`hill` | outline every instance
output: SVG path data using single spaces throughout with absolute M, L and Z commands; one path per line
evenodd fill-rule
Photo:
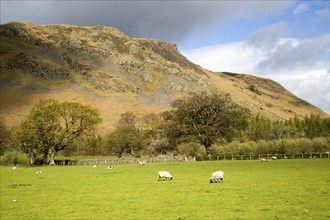
M 99 110 L 104 121 L 99 130 L 100 135 L 109 132 L 113 127 L 123 112 L 132 111 L 141 116 L 147 113 L 163 111 L 170 108 L 170 103 L 178 97 L 191 93 L 196 93 L 204 91 L 219 90 L 230 93 L 235 101 L 249 108 L 255 113 L 259 112 L 264 115 L 274 118 L 287 119 L 291 117 L 308 115 L 312 113 L 327 116 L 322 110 L 295 96 L 279 84 L 269 79 L 261 78 L 250 75 L 221 72 L 212 72 L 195 65 L 178 52 L 176 45 L 161 40 L 131 38 L 114 27 L 98 26 L 84 27 L 68 25 L 36 25 L 28 23 L 13 22 L 0 25 L 0 78 L 1 82 L 0 91 L 1 118 L 10 126 L 18 126 L 21 120 L 40 99 L 53 98 L 60 101 L 74 101 L 93 106 Z

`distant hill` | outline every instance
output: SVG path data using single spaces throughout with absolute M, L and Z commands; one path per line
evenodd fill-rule
M 273 118 L 287 119 L 291 117 L 308 115 L 312 113 L 327 116 L 322 110 L 295 96 L 279 84 L 269 79 L 256 77 L 251 75 L 208 71 L 191 62 L 178 52 L 176 45 L 159 40 L 131 38 L 113 27 L 100 26 L 84 27 L 68 25 L 40 25 L 14 22 L 0 25 L 0 72 L 1 76 L 0 97 L 1 111 L 0 115 L 9 126 L 18 126 L 21 120 L 40 99 L 53 98 L 60 101 L 74 101 L 90 105 L 100 110 L 104 122 L 99 129 L 100 134 L 108 133 L 112 129 L 122 113 L 128 111 L 132 111 L 141 116 L 147 113 L 163 111 L 170 108 L 170 103 L 178 97 L 191 93 L 198 93 L 204 91 L 219 90 L 230 93 L 236 102 L 249 108 L 255 113 L 259 112 L 264 115 Z

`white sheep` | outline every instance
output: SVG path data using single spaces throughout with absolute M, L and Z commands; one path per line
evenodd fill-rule
M 13 168 L 12 166 L 12 170 L 16 170 L 17 168 L 15 165 Z
M 172 180 L 173 178 L 171 174 L 167 171 L 159 171 L 158 173 L 159 179 L 158 177 L 158 181 L 163 180 Z
M 36 174 L 41 174 L 42 172 L 43 171 L 40 170 L 36 171 Z
M 98 166 L 94 165 L 93 164 L 93 168 L 96 168 Z
M 141 165 L 145 165 L 146 163 L 146 161 L 142 160 L 144 161 L 141 161 L 137 164 Z
M 210 179 L 210 183 L 218 183 L 216 182 L 222 183 L 224 179 L 224 172 L 222 171 L 215 171 L 217 172 L 213 172 Z
M 265 158 L 261 158 L 261 162 L 267 162 L 267 159 Z
M 272 156 L 271 159 L 273 160 L 277 160 L 276 156 Z
M 107 168 L 108 170 L 112 170 L 112 166 L 108 166 Z

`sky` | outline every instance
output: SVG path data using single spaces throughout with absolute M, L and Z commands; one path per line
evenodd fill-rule
M 178 1 L 172 0 L 124 0 L 118 1 L 112 0 L 73 0 L 69 1 L 59 0 L 54 1 L 40 0 L 26 1 L 0 0 L 0 22 L 21 21 L 39 24 L 52 24 L 59 23 L 85 26 L 98 25 L 104 25 L 116 27 L 131 37 L 153 38 L 167 41 L 177 44 L 180 52 L 190 60 L 209 70 L 243 73 L 271 79 L 277 81 L 292 93 L 329 113 L 330 109 L 329 103 L 330 77 L 329 57 L 330 51 L 329 16 L 330 0 L 319 1 L 315 0 L 274 0 L 234 0 L 230 1 L 220 0 L 195 0 L 191 1 L 185 0 Z

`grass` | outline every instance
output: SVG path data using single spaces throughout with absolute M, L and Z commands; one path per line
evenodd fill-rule
M 135 164 L 125 165 L 114 165 L 112 170 L 107 170 L 105 165 L 94 168 L 90 166 L 44 167 L 20 167 L 16 170 L 6 167 L 1 167 L 1 219 L 330 219 L 329 185 L 330 181 L 329 170 L 329 159 L 309 159 L 307 160 L 281 160 L 264 163 L 257 161 L 225 161 L 203 162 L 169 163 L 157 163 L 140 166 Z M 225 174 L 224 184 L 209 184 L 210 174 L 216 170 L 223 170 Z M 158 170 L 168 170 L 174 177 L 173 181 L 157 181 Z M 34 174 L 37 169 L 43 170 L 41 175 Z

